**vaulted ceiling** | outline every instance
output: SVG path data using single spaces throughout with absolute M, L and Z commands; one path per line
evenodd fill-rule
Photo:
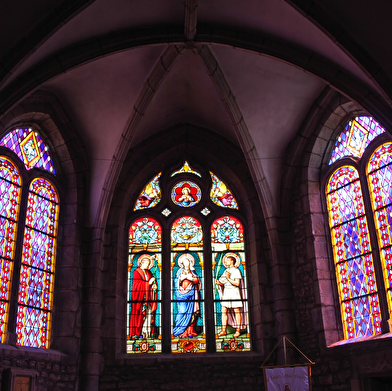
M 335 89 L 375 116 L 386 128 L 392 124 L 391 100 L 392 96 L 392 28 L 389 22 L 392 11 L 387 0 L 371 2 L 306 0 L 146 0 L 142 1 L 128 0 L 44 0 L 37 2 L 14 0 L 3 5 L 0 28 L 0 119 L 5 127 L 7 115 L 16 104 L 38 89 L 49 91 L 58 98 L 86 146 L 89 154 L 91 195 L 89 223 L 93 225 L 102 201 L 102 190 L 108 183 L 115 156 L 124 152 L 124 138 L 128 149 L 162 129 L 185 122 L 209 129 L 239 145 L 252 162 L 255 183 L 264 183 L 263 193 L 270 199 L 268 215 L 277 213 L 285 156 L 289 145 L 295 138 L 318 97 L 327 88 Z

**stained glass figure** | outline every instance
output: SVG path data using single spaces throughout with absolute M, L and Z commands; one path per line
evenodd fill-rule
M 238 205 L 232 193 L 224 182 L 223 182 L 214 174 L 211 171 L 210 173 L 212 180 L 212 185 L 210 193 L 210 197 L 213 203 L 221 207 L 236 209 L 238 209 Z
M 17 128 L 5 135 L 0 141 L 0 145 L 8 148 L 17 154 L 20 160 L 24 163 L 25 167 L 29 170 L 34 167 L 43 169 L 52 173 L 56 174 L 52 158 L 50 154 L 48 146 L 44 142 L 38 132 L 37 132 L 30 128 Z
M 372 117 L 361 116 L 349 121 L 345 128 L 340 135 L 331 154 L 329 165 L 342 158 L 351 156 L 354 157 L 361 158 L 366 148 L 370 143 L 373 140 L 379 135 L 385 132 L 385 129 L 380 126 Z
M 172 303 L 171 311 L 172 315 L 172 339 L 171 348 L 173 353 L 190 353 L 195 352 L 200 353 L 206 351 L 206 341 L 204 317 L 204 273 L 203 250 L 203 234 L 200 222 L 189 216 L 185 216 L 178 219 L 173 223 L 171 231 L 171 245 L 172 249 L 171 260 L 172 293 L 171 297 Z
M 57 192 L 49 181 L 42 178 L 36 178 L 31 183 L 28 197 L 20 275 L 16 329 L 17 345 L 40 348 L 48 348 L 50 340 L 54 279 L 56 244 L 59 208 Z
M 160 185 L 159 181 L 162 173 L 159 173 L 144 187 L 137 200 L 133 211 L 140 210 L 155 207 L 161 200 L 161 192 Z
M 239 220 L 231 216 L 225 216 L 214 221 L 211 227 L 211 241 L 213 261 L 212 264 L 212 272 L 214 291 L 215 335 L 216 352 L 250 351 L 251 347 L 248 317 L 248 312 L 246 272 L 246 268 L 244 246 L 244 237 L 243 226 Z
M 200 177 L 202 177 L 200 173 L 192 169 L 187 161 L 185 161 L 184 165 L 178 170 L 172 173 L 171 176 L 171 177 L 175 177 L 173 176 L 184 173 L 187 174 L 187 173 L 196 175 Z
M 326 186 L 326 193 L 329 221 L 339 294 L 345 339 L 364 337 L 381 333 L 381 315 L 369 233 L 362 193 L 358 172 L 353 166 L 343 166 L 336 170 L 331 176 Z
M 173 353 L 199 353 L 206 352 L 206 337 L 204 324 L 203 275 L 203 263 L 202 252 L 181 252 L 177 253 L 172 253 L 172 340 L 171 344 Z
M 4 344 L 5 340 L 9 308 L 9 304 L 12 274 L 13 274 L 15 245 L 21 193 L 21 179 L 18 171 L 11 161 L 4 157 L 0 157 L 0 218 L 1 222 L 0 229 L 0 276 L 1 280 L 0 299 L 0 333 L 1 337 L 0 342 Z
M 392 143 L 386 143 L 377 148 L 370 158 L 367 168 L 368 172 L 368 180 L 370 191 L 379 246 L 381 250 L 380 255 L 387 294 L 387 299 L 390 313 L 392 313 L 392 240 L 391 236 L 392 216 Z
M 199 187 L 195 183 L 188 181 L 184 182 L 180 182 L 173 186 L 171 196 L 173 203 L 179 206 L 184 207 L 191 207 L 195 205 L 200 201 L 201 197 L 201 191 Z
M 162 245 L 162 230 L 160 225 L 156 220 L 149 217 L 144 217 L 135 221 L 131 226 L 129 232 L 128 288 L 127 323 L 127 353 L 160 353 L 162 349 L 161 320 L 161 299 Z

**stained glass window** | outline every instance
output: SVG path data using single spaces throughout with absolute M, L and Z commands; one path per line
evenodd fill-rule
M 210 193 L 210 197 L 213 203 L 221 207 L 229 208 L 238 209 L 238 205 L 232 193 L 224 182 L 219 179 L 216 175 L 211 172 L 210 173 L 212 180 L 212 185 Z
M 159 181 L 162 173 L 157 174 L 143 189 L 138 198 L 135 205 L 134 210 L 139 210 L 143 209 L 152 208 L 156 206 L 161 200 L 161 191 Z
M 5 147 L 13 151 L 25 165 L 26 169 L 30 170 L 34 167 L 43 169 L 52 173 L 56 174 L 53 162 L 48 146 L 43 141 L 39 133 L 30 128 L 17 128 L 5 135 L 0 141 L 0 145 Z
M 178 355 L 192 353 L 202 354 L 208 352 L 244 352 L 251 351 L 248 312 L 244 228 L 236 216 L 224 216 L 214 220 L 213 228 L 206 223 L 217 210 L 216 204 L 224 211 L 229 206 L 202 195 L 211 192 L 211 182 L 207 176 L 203 177 L 191 168 L 187 160 L 179 170 L 161 173 L 147 184 L 155 183 L 161 204 L 146 212 L 147 207 L 134 208 L 134 218 L 129 230 L 128 287 L 127 306 L 127 336 L 126 349 L 129 354 L 173 353 Z M 240 214 L 237 203 L 226 185 L 214 175 L 216 187 L 220 189 L 219 195 L 226 195 L 234 214 Z M 226 273 L 233 273 L 234 286 L 238 283 L 234 290 L 240 292 L 240 298 L 228 297 L 229 285 L 219 287 L 215 280 L 224 281 Z M 225 336 L 215 336 L 223 331 L 225 320 L 225 308 L 229 306 L 228 302 L 234 302 L 235 310 L 229 309 Z M 144 188 L 141 194 L 151 194 L 151 190 L 155 185 Z M 189 180 L 189 174 L 199 176 L 193 180 Z M 234 265 L 229 265 L 233 257 Z M 174 177 L 180 175 L 178 182 Z
M 153 218 L 145 217 L 136 220 L 131 226 L 129 232 L 129 247 L 128 278 L 129 283 L 128 288 L 127 335 L 127 352 L 132 353 L 160 353 L 162 349 L 161 295 L 162 247 L 162 230 L 160 224 Z
M 0 217 L 1 221 L 0 242 L 1 281 L 0 300 L 0 323 L 1 343 L 5 342 L 7 323 L 8 318 L 9 306 L 11 283 L 14 266 L 14 257 L 19 211 L 21 191 L 21 180 L 19 172 L 12 162 L 6 158 L 0 156 L 0 190 L 1 194 L 0 201 Z
M 48 348 L 50 339 L 53 295 L 55 258 L 59 208 L 57 192 L 48 180 L 41 178 L 37 178 L 32 181 L 30 186 L 27 204 L 27 208 L 20 275 L 16 329 L 17 337 L 17 345 L 41 348 Z
M 361 158 L 365 149 L 376 137 L 385 132 L 385 129 L 380 126 L 372 117 L 361 116 L 363 117 L 358 117 L 348 122 L 344 130 L 340 135 L 336 142 L 329 161 L 329 165 L 330 165 L 340 159 L 351 156 L 354 157 Z
M 379 244 L 382 267 L 387 295 L 387 300 L 390 314 L 392 311 L 392 241 L 391 237 L 392 217 L 392 143 L 386 143 L 377 148 L 370 158 L 367 168 L 368 172 L 368 179 L 377 234 Z
M 368 226 L 358 171 L 353 166 L 344 166 L 337 169 L 329 179 L 326 192 L 333 251 L 334 256 L 345 338 L 365 337 L 381 333 L 381 317 L 379 300 Z
M 206 342 L 204 298 L 204 273 L 203 250 L 203 235 L 200 223 L 192 217 L 188 216 L 184 216 L 176 220 L 173 224 L 171 234 L 172 253 L 171 258 L 172 271 L 171 275 L 172 285 L 172 334 L 171 349 L 173 353 L 201 353 L 206 352 Z
M 0 322 L 1 342 L 5 344 L 7 330 L 15 330 L 17 345 L 38 348 L 48 348 L 50 343 L 56 248 L 59 210 L 58 192 L 49 180 L 35 176 L 40 171 L 30 174 L 31 181 L 22 182 L 22 177 L 26 174 L 23 169 L 20 173 L 10 158 L 2 156 L 0 160 L 0 217 L 1 221 L 0 240 L 1 283 L 0 306 Z M 13 151 L 24 164 L 26 170 L 37 168 L 56 174 L 49 150 L 38 133 L 30 128 L 28 129 L 16 129 L 10 132 L 0 140 L 0 145 Z M 27 201 L 26 207 L 20 212 L 20 199 Z M 16 312 L 16 317 L 9 314 L 12 307 Z M 11 287 L 12 282 L 18 285 Z
M 214 290 L 215 337 L 216 348 L 216 352 L 249 351 L 251 347 L 248 313 L 246 270 L 244 240 L 244 231 L 241 223 L 238 219 L 231 216 L 224 216 L 214 221 L 211 228 L 212 264 L 212 271 Z

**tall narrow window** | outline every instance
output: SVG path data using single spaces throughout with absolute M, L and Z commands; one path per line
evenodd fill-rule
M 18 171 L 11 158 L 0 156 L 0 185 L 1 197 L 0 206 L 1 232 L 1 282 L 0 311 L 2 342 L 6 342 L 7 331 L 16 334 L 16 345 L 38 348 L 49 348 L 51 333 L 55 266 L 59 210 L 59 196 L 53 182 L 43 177 L 41 172 L 46 171 L 45 177 L 53 177 L 56 172 L 48 146 L 43 141 L 39 133 L 30 128 L 19 128 L 7 133 L 0 141 L 0 148 L 8 148 L 24 165 L 24 170 Z M 17 296 L 13 297 L 11 292 L 15 292 Z M 26 170 L 31 170 L 27 177 Z M 11 284 L 18 285 L 11 289 Z
M 134 205 L 132 222 L 129 231 L 127 333 L 126 351 L 133 354 L 170 353 L 178 355 L 192 353 L 202 354 L 208 352 L 245 352 L 251 350 L 248 308 L 244 224 L 240 221 L 241 215 L 240 206 L 233 193 L 222 179 L 201 167 L 194 167 L 193 162 L 186 161 L 180 166 L 154 176 L 140 191 Z M 232 215 L 223 215 L 230 207 Z
M 14 265 L 14 260 L 19 211 L 21 192 L 21 179 L 18 171 L 15 165 L 8 159 L 4 157 L 0 157 L 0 190 L 1 194 L 0 201 L 0 219 L 1 223 L 0 238 L 1 281 L 0 300 L 0 321 L 1 343 L 5 342 L 9 309 L 10 294 Z

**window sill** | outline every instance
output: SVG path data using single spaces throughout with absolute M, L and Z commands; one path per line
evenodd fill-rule
M 20 347 L 3 344 L 0 344 L 0 355 L 4 357 L 5 356 L 25 356 L 29 358 L 33 357 L 37 359 L 45 360 L 49 360 L 55 362 L 60 362 L 64 358 L 69 356 L 59 351 L 48 349 L 43 349 L 27 347 Z
M 382 340 L 392 338 L 392 332 L 387 333 L 375 335 L 376 336 L 365 337 L 361 337 L 353 338 L 346 340 L 342 340 L 334 343 L 328 346 L 328 348 L 331 348 L 343 346 L 350 346 L 354 344 L 365 342 Z

